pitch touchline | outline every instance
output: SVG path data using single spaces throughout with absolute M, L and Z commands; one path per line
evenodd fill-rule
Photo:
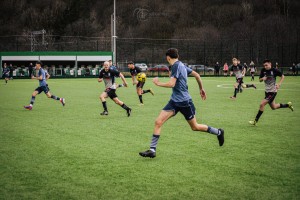
M 233 87 L 233 84 L 221 84 L 216 86 L 219 88 L 230 89 L 234 88 Z M 283 90 L 296 91 L 300 91 L 300 90 L 294 89 L 280 89 L 278 90 Z M 255 89 L 258 90 L 266 90 L 264 89 Z

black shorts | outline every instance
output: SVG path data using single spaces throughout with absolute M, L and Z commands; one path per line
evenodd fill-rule
M 141 82 L 139 80 L 136 86 L 136 88 L 143 88 L 143 87 L 145 83 L 146 82 Z
M 165 111 L 172 111 L 174 112 L 174 116 L 179 112 L 181 112 L 184 116 L 186 120 L 190 120 L 193 119 L 196 111 L 195 107 L 192 100 L 190 98 L 190 100 L 183 102 L 175 102 L 171 100 L 168 103 L 163 109 Z
M 267 100 L 270 105 L 274 100 L 277 94 L 277 92 L 265 92 L 265 100 Z
M 112 99 L 116 98 L 117 97 L 118 97 L 115 92 L 116 92 L 116 89 L 107 88 L 105 91 L 107 93 L 108 97 L 110 97 Z
M 50 90 L 48 86 L 41 86 L 37 88 L 34 90 L 39 92 L 37 93 L 40 94 L 42 92 L 44 92 L 46 95 Z
M 237 78 L 236 81 L 237 83 L 241 84 L 245 83 L 243 81 L 243 78 Z

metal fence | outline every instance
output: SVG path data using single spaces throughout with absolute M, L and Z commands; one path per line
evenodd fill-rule
M 130 38 L 117 38 L 117 63 L 121 71 L 127 72 L 127 62 L 130 60 L 136 62 L 141 62 L 146 63 L 148 67 L 152 67 L 158 64 L 166 64 L 165 53 L 169 47 L 179 48 L 180 60 L 188 64 L 199 64 L 214 67 L 215 63 L 219 62 L 221 66 L 226 62 L 230 65 L 232 57 L 236 57 L 240 59 L 242 63 L 246 63 L 249 65 L 250 61 L 254 61 L 257 66 L 261 67 L 263 59 L 268 58 L 274 63 L 277 62 L 284 73 L 290 73 L 289 68 L 294 63 L 300 63 L 300 43 L 297 38 L 296 42 L 286 41 L 280 41 L 277 43 L 270 43 L 263 39 L 250 40 L 236 40 L 232 38 L 212 41 L 206 41 L 182 39 L 168 39 L 170 40 L 160 39 Z M 35 51 L 111 51 L 111 38 L 72 37 L 46 36 L 46 42 L 43 44 L 35 44 Z M 8 37 L 0 37 L 0 51 L 30 51 L 31 47 L 31 43 L 30 38 L 22 36 L 12 36 Z M 204 71 L 205 75 L 214 75 Z M 164 75 L 163 73 L 157 75 Z
M 165 54 L 166 50 L 171 47 L 179 48 L 180 60 L 189 64 L 202 64 L 208 66 L 214 66 L 217 61 L 222 65 L 226 62 L 230 65 L 232 58 L 236 57 L 240 59 L 242 63 L 246 63 L 249 65 L 250 61 L 254 61 L 257 65 L 261 64 L 263 60 L 267 58 L 274 62 L 278 62 L 280 66 L 285 67 L 292 66 L 292 63 L 300 63 L 300 48 L 298 43 L 287 43 L 283 42 L 279 43 L 263 43 L 260 41 L 242 40 L 223 40 L 206 42 L 195 40 L 161 40 L 139 39 L 125 39 L 118 39 L 117 57 L 118 61 L 125 62 L 129 60 L 132 60 L 136 62 L 142 62 L 147 63 L 150 67 L 162 63 L 166 63 Z

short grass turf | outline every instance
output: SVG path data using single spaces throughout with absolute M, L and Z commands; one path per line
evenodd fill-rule
M 264 98 L 264 84 L 255 79 L 258 89 L 246 89 L 234 100 L 228 99 L 233 93 L 234 77 L 202 78 L 208 97 L 206 101 L 201 100 L 196 82 L 193 78 L 189 78 L 189 90 L 192 96 L 197 110 L 196 117 L 198 122 L 225 129 L 225 143 L 223 147 L 219 147 L 216 136 L 206 133 L 192 131 L 180 113 L 166 123 L 163 127 L 157 150 L 157 157 L 153 159 L 140 157 L 137 153 L 148 149 L 153 130 L 155 119 L 170 97 L 171 89 L 155 87 L 149 77 L 144 88 L 152 87 L 155 92 L 155 97 L 148 93 L 143 96 L 145 106 L 138 106 L 138 97 L 130 79 L 126 79 L 131 87 L 118 89 L 117 93 L 120 99 L 132 108 L 132 116 L 128 117 L 123 109 L 107 99 L 109 116 L 99 116 L 103 109 L 98 97 L 104 89 L 104 83 L 98 83 L 96 79 L 50 79 L 48 83 L 53 94 L 67 99 L 65 108 L 59 102 L 48 98 L 43 94 L 38 95 L 32 111 L 25 110 L 23 106 L 28 105 L 33 91 L 38 85 L 37 80 L 11 80 L 6 86 L 1 79 L 0 95 L 0 199 L 256 199 L 300 199 L 300 77 L 287 77 L 276 97 L 276 102 L 293 102 L 295 110 L 281 109 L 273 111 L 267 107 L 257 126 L 252 128 L 248 123 L 257 113 L 260 101 Z M 246 77 L 244 81 L 250 83 L 250 77 Z M 166 77 L 161 81 L 168 81 Z

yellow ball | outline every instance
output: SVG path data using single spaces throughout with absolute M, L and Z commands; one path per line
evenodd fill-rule
M 142 72 L 140 73 L 138 73 L 137 76 L 136 76 L 138 81 L 141 82 L 145 82 L 146 80 L 146 74 Z

